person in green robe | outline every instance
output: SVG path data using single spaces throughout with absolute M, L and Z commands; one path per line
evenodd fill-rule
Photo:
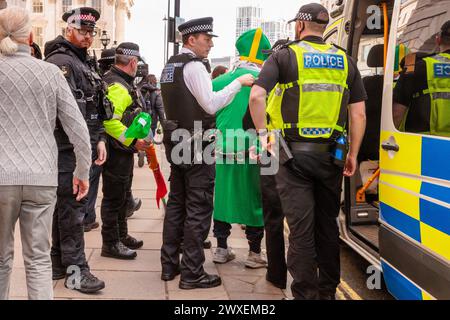
M 250 93 L 250 88 L 242 88 L 231 103 L 225 108 L 216 114 L 216 123 L 219 134 L 216 143 L 216 171 L 214 205 L 214 235 L 217 239 L 217 248 L 213 257 L 214 263 L 225 263 L 234 259 L 236 254 L 228 247 L 227 240 L 231 232 L 232 224 L 238 224 L 245 225 L 246 236 L 249 244 L 249 254 L 245 264 L 248 268 L 263 268 L 267 266 L 267 262 L 261 255 L 261 242 L 264 236 L 264 228 L 260 181 L 260 167 L 249 160 L 248 151 L 255 141 L 255 135 L 244 131 L 243 126 L 243 120 L 248 108 Z M 240 59 L 233 70 L 213 80 L 213 91 L 220 91 L 238 77 L 244 74 L 250 73 L 257 77 L 268 55 L 262 52 L 271 49 L 271 43 L 260 28 L 247 31 L 239 37 L 236 43 L 236 47 L 239 53 Z

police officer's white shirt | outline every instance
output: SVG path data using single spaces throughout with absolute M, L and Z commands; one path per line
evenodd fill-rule
M 213 88 L 211 78 L 202 62 L 198 61 L 194 61 L 187 64 L 184 69 L 184 80 L 189 90 L 196 99 L 199 104 L 208 114 L 213 115 L 231 103 L 235 96 L 241 89 L 241 83 L 237 80 L 235 80 L 222 90 L 218 92 L 213 92 Z M 180 53 L 187 53 L 195 56 L 195 53 L 189 49 L 183 47 L 180 51 Z

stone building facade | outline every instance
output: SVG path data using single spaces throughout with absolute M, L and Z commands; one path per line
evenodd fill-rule
M 115 41 L 118 43 L 124 41 L 127 21 L 131 15 L 130 9 L 134 4 L 134 0 L 6 0 L 8 6 L 14 5 L 23 7 L 28 9 L 31 14 L 33 29 L 35 40 L 41 47 L 48 41 L 53 39 L 57 36 L 65 33 L 66 23 L 61 19 L 64 12 L 73 8 L 85 6 L 95 7 L 101 14 L 101 18 L 97 23 L 98 33 L 94 41 L 93 49 L 99 52 L 103 47 L 101 43 L 100 38 L 102 31 L 106 31 L 111 40 L 110 47 Z

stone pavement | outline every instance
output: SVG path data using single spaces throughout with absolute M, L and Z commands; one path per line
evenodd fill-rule
M 95 230 L 85 234 L 86 250 L 86 255 L 93 274 L 106 282 L 106 288 L 101 292 L 94 295 L 85 295 L 65 288 L 62 280 L 54 281 L 54 293 L 55 299 L 120 299 L 143 300 L 210 300 L 214 299 L 223 300 L 279 300 L 286 296 L 290 290 L 283 291 L 273 286 L 265 280 L 265 269 L 252 270 L 245 268 L 244 264 L 248 251 L 248 246 L 244 233 L 239 226 L 234 226 L 229 243 L 236 252 L 237 258 L 233 261 L 223 265 L 217 265 L 212 262 L 212 255 L 214 248 L 205 251 L 206 257 L 205 270 L 210 273 L 219 274 L 222 278 L 223 284 L 219 287 L 210 289 L 182 290 L 178 288 L 179 276 L 173 281 L 166 283 L 160 280 L 161 267 L 160 262 L 160 249 L 162 242 L 162 231 L 164 211 L 157 208 L 155 198 L 155 185 L 153 177 L 148 167 L 137 168 L 137 160 L 134 173 L 133 192 L 135 197 L 140 197 L 143 201 L 142 208 L 129 219 L 129 233 L 133 236 L 144 241 L 144 248 L 138 251 L 138 259 L 131 261 L 123 261 L 101 257 L 101 247 L 102 243 L 100 229 Z M 10 295 L 12 299 L 26 299 L 27 295 L 24 269 L 19 231 L 16 227 L 15 256 Z M 158 150 L 158 155 L 166 181 L 169 176 L 169 168 L 162 151 Z M 101 188 L 97 204 L 97 221 L 101 222 L 100 216 Z M 216 245 L 211 233 L 209 239 Z

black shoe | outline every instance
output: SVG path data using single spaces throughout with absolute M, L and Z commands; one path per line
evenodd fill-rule
M 94 221 L 93 223 L 88 224 L 84 224 L 84 232 L 90 232 L 92 230 L 99 228 L 99 223 Z
M 144 166 L 145 162 L 145 152 L 141 152 L 141 150 L 138 154 L 138 167 L 141 168 Z
M 115 243 L 111 245 L 106 245 L 104 244 L 102 248 L 101 256 L 106 257 L 119 259 L 124 260 L 132 260 L 136 258 L 137 257 L 137 253 L 135 251 L 131 250 L 119 241 L 119 242 Z
M 189 290 L 193 289 L 202 288 L 211 288 L 219 286 L 222 284 L 221 278 L 217 275 L 210 275 L 206 273 L 199 278 L 197 280 L 191 281 L 180 280 L 179 287 L 181 289 Z
M 128 248 L 134 250 L 140 249 L 143 245 L 143 241 L 141 239 L 140 241 L 129 235 L 125 236 L 127 237 L 121 239 L 121 242 Z
M 206 249 L 210 249 L 212 246 L 212 244 L 210 240 L 205 240 L 203 244 L 203 248 Z
M 142 200 L 139 198 L 135 198 L 131 201 L 129 201 L 127 211 L 127 218 L 130 218 L 135 212 L 139 210 L 142 204 Z
M 164 281 L 171 281 L 175 279 L 180 273 L 180 271 L 178 268 L 175 272 L 169 273 L 162 272 L 161 276 L 161 280 Z
M 65 286 L 66 288 L 79 291 L 79 292 L 89 294 L 95 293 L 105 288 L 105 283 L 97 278 L 92 274 L 91 274 L 89 270 L 83 270 L 81 273 L 81 277 L 80 282 L 78 288 L 76 283 L 68 283 L 68 280 L 72 280 L 70 276 L 66 277 Z

